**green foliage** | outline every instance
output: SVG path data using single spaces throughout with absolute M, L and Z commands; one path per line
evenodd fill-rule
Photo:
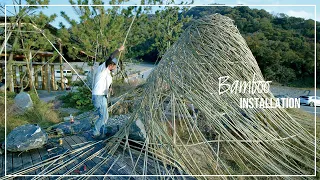
M 57 16 L 56 14 L 49 16 L 46 15 L 41 11 L 35 14 L 31 13 L 34 9 L 35 10 L 41 7 L 33 6 L 27 6 L 23 7 L 19 7 L 19 9 L 16 13 L 16 16 L 13 16 L 9 19 L 12 24 L 18 22 L 19 24 L 15 30 L 29 31 L 29 33 L 21 33 L 18 31 L 14 31 L 8 40 L 9 44 L 13 45 L 13 51 L 19 54 L 23 54 L 27 57 L 29 57 L 29 52 L 33 50 L 48 51 L 53 49 L 47 39 L 40 34 L 40 30 L 43 30 L 44 34 L 52 41 L 53 37 L 50 31 L 47 27 L 48 24 L 54 21 Z M 47 5 L 49 2 L 49 0 L 27 0 L 28 4 L 43 5 Z
M 154 59 L 160 59 L 167 50 L 179 37 L 183 30 L 184 25 L 192 19 L 184 14 L 190 9 L 187 7 L 173 7 L 167 6 L 156 11 L 155 14 L 150 14 L 150 9 L 146 8 L 143 9 L 141 8 L 137 10 L 137 17 L 132 28 L 130 33 L 130 37 L 127 41 L 128 48 L 128 53 L 126 54 L 126 58 L 142 58 L 150 61 L 150 58 Z
M 179 37 L 182 32 L 182 28 L 184 24 L 191 20 L 190 19 L 190 18 L 184 15 L 188 9 L 187 8 L 173 7 L 167 6 L 162 10 L 160 10 L 156 11 L 155 15 L 155 19 L 153 21 L 153 26 L 151 27 L 156 27 L 156 30 L 154 32 L 155 37 L 154 35 L 155 42 L 152 46 L 158 50 L 159 57 L 161 57 Z
M 91 101 L 92 97 L 92 95 L 89 89 L 85 86 L 82 86 L 78 87 L 76 92 L 70 92 L 67 94 L 60 97 L 60 100 L 62 100 L 64 104 L 64 107 L 70 107 L 79 109 L 85 111 L 93 109 L 93 106 Z
M 87 55 L 95 57 L 95 55 L 99 58 L 98 62 L 104 60 L 106 56 L 110 55 L 123 41 L 126 28 L 126 18 L 125 14 L 129 13 L 123 10 L 122 13 L 118 13 L 121 8 L 114 6 L 108 9 L 104 7 L 100 6 L 94 6 L 90 7 L 82 6 L 73 6 L 73 8 L 79 17 L 81 22 L 77 23 L 75 20 L 68 17 L 67 13 L 61 11 L 61 16 L 71 25 L 71 29 L 66 29 L 62 23 L 58 34 L 62 41 L 64 45 L 68 47 L 68 51 L 69 55 L 73 58 L 82 58 L 77 56 L 80 51 L 84 51 Z M 89 4 L 89 2 L 85 0 L 79 1 L 77 3 L 71 0 L 70 0 L 70 4 L 79 4 Z M 99 0 L 95 0 L 92 4 L 103 4 L 103 2 Z M 84 61 L 87 61 L 86 57 L 81 59 Z M 109 2 L 112 3 L 119 3 L 117 2 Z M 120 4 L 123 1 L 119 1 Z

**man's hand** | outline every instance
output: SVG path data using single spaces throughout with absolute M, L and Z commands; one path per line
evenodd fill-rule
M 120 51 L 122 51 L 126 48 L 123 46 L 124 45 L 120 46 L 121 47 L 117 49 Z

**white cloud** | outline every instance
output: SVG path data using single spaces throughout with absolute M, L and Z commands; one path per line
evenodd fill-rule
M 299 17 L 307 19 L 314 19 L 314 15 L 313 13 L 309 13 L 305 11 L 297 11 L 289 10 L 286 14 L 290 16 Z

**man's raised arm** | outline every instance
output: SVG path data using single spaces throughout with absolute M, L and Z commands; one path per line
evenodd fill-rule
M 124 50 L 124 46 L 121 46 L 111 54 L 107 60 L 106 58 L 106 61 L 111 60 L 117 57 L 118 55 L 119 57 L 120 52 Z M 105 64 L 107 64 L 106 62 Z

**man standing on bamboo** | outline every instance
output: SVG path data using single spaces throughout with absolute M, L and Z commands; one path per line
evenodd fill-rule
M 109 89 L 112 82 L 112 80 L 111 71 L 115 70 L 117 67 L 117 60 L 116 58 L 120 52 L 124 50 L 124 46 L 121 46 L 108 57 L 105 62 L 100 65 L 99 66 L 96 71 L 96 73 L 94 81 L 94 86 L 92 92 L 92 101 L 95 108 L 95 110 L 99 116 L 95 123 L 95 126 L 93 131 L 93 135 L 95 138 L 99 137 L 104 137 L 105 135 L 105 131 L 104 133 L 106 122 L 107 124 L 108 116 L 108 101 L 107 101 Z

